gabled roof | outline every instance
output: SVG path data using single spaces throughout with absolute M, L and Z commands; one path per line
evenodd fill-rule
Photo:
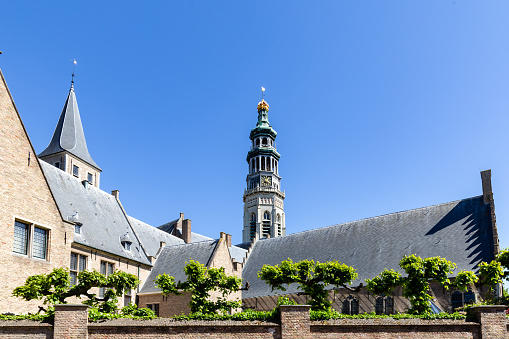
M 101 170 L 91 157 L 88 150 L 83 129 L 75 94 L 73 85 L 70 90 L 62 111 L 50 143 L 44 151 L 39 154 L 39 157 L 44 157 L 61 152 L 66 151 L 96 168 Z
M 162 249 L 147 279 L 140 292 L 140 293 L 155 292 L 161 291 L 155 286 L 154 281 L 158 275 L 165 273 L 174 277 L 176 282 L 180 281 L 183 282 L 187 280 L 184 270 L 186 263 L 191 259 L 199 262 L 206 266 L 217 244 L 218 240 L 210 240 L 206 241 L 181 245 L 171 246 L 167 246 Z
M 337 260 L 357 269 L 358 279 L 352 284 L 357 285 L 369 278 L 373 278 L 386 268 L 398 270 L 402 273 L 398 263 L 404 255 L 416 254 L 423 257 L 441 256 L 457 264 L 456 272 L 463 270 L 476 270 L 479 261 L 490 261 L 494 259 L 494 249 L 490 205 L 483 203 L 483 196 L 370 218 L 338 225 L 331 226 L 275 238 L 257 240 L 251 251 L 243 270 L 243 280 L 250 282 L 250 289 L 243 292 L 243 298 L 250 298 L 275 294 L 267 284 L 257 278 L 257 273 L 264 264 L 275 265 L 289 258 L 295 261 L 307 259 L 323 262 Z M 295 286 L 291 286 L 287 292 L 277 292 L 283 294 L 298 292 Z
M 151 265 L 136 235 L 128 222 L 127 218 L 115 197 L 91 185 L 84 186 L 78 179 L 63 171 L 41 160 L 41 166 L 57 204 L 64 218 L 82 223 L 81 234 L 74 234 L 75 243 L 80 244 L 144 264 Z M 132 243 L 130 251 L 125 250 L 121 243 L 122 238 L 128 236 Z
M 170 246 L 184 244 L 183 240 L 168 233 L 132 217 L 128 215 L 128 220 L 136 233 L 147 255 L 155 257 L 160 248 L 160 241 L 165 242 L 166 246 Z

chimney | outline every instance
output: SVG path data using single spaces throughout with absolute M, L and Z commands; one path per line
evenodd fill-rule
M 148 258 L 151 264 L 154 264 L 156 260 L 157 259 L 153 256 L 148 256 Z
M 182 223 L 182 238 L 186 244 L 191 243 L 191 220 L 188 219 L 184 219 Z M 183 212 L 181 215 L 183 216 Z
M 230 247 L 232 246 L 232 236 L 230 234 L 226 234 L 226 238 L 227 246 Z
M 492 186 L 491 181 L 491 170 L 486 170 L 481 172 L 483 196 L 484 203 L 486 204 L 490 203 L 493 198 Z
M 160 241 L 160 248 L 161 248 L 165 247 L 166 243 L 164 241 Z
M 114 196 L 118 201 L 119 199 L 119 190 L 113 190 L 112 192 L 111 190 L 111 195 Z

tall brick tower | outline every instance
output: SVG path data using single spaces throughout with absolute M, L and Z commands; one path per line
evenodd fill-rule
M 99 187 L 101 170 L 91 157 L 88 150 L 79 112 L 73 84 L 72 82 L 71 87 L 50 143 L 45 150 L 37 156 L 41 159 L 76 177 L 82 181 L 86 181 L 96 187 Z
M 269 123 L 268 118 L 269 105 L 263 100 L 257 105 L 258 113 L 258 121 L 256 127 L 250 131 L 251 147 L 246 159 L 249 165 L 249 173 L 246 178 L 247 186 L 243 196 L 244 206 L 244 217 L 243 242 L 247 242 L 256 240 L 260 238 L 284 236 L 286 234 L 284 206 L 285 193 L 280 190 L 281 177 L 279 176 L 278 167 L 280 156 L 275 147 L 276 132 Z

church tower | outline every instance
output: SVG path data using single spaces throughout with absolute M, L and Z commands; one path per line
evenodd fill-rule
M 94 186 L 99 188 L 101 170 L 91 157 L 88 150 L 83 129 L 79 112 L 73 84 L 72 82 L 70 90 L 50 143 L 45 150 L 38 155 L 39 158 L 76 177 L 81 181 L 85 181 Z
M 281 178 L 278 172 L 278 164 L 280 156 L 276 149 L 275 144 L 276 132 L 269 123 L 268 118 L 269 105 L 263 99 L 257 106 L 258 112 L 258 121 L 256 127 L 250 131 L 251 146 L 246 159 L 249 166 L 249 173 L 246 180 L 247 186 L 243 196 L 244 206 L 244 219 L 243 242 L 248 242 L 267 237 L 273 237 L 284 236 L 286 233 L 284 207 L 284 203 L 285 193 L 280 190 L 280 186 Z

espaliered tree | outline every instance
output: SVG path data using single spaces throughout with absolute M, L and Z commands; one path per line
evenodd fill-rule
M 185 292 L 191 292 L 191 300 L 189 304 L 192 313 L 213 314 L 218 312 L 224 314 L 234 308 L 240 307 L 241 301 L 236 301 L 228 300 L 228 296 L 232 293 L 241 290 L 241 285 L 242 279 L 234 276 L 229 276 L 225 273 L 223 268 L 208 268 L 196 261 L 191 260 L 185 266 L 184 271 L 187 277 L 187 281 L 183 282 L 175 282 L 175 278 L 167 274 L 158 275 L 155 281 L 156 286 L 162 291 L 165 296 L 171 294 L 180 295 Z M 210 293 L 214 291 L 218 291 L 221 296 L 217 297 L 212 300 Z
M 118 296 L 122 296 L 124 290 L 135 288 L 139 283 L 139 279 L 135 275 L 124 272 L 118 270 L 106 277 L 95 270 L 91 271 L 83 271 L 78 274 L 78 284 L 71 286 L 69 271 L 64 268 L 56 268 L 51 273 L 31 276 L 26 281 L 24 285 L 14 289 L 12 294 L 25 300 L 43 300 L 44 305 L 63 304 L 67 303 L 66 299 L 71 297 L 88 298 L 82 303 L 95 307 L 102 312 L 111 313 L 117 310 Z M 95 293 L 89 292 L 92 287 L 107 288 L 103 298 L 98 297 Z M 39 311 L 47 311 L 42 306 Z
M 468 287 L 477 284 L 492 285 L 500 281 L 502 270 L 500 263 L 495 260 L 488 264 L 483 262 L 479 264 L 479 276 L 471 271 L 462 271 L 458 272 L 453 282 L 447 277 L 456 269 L 456 264 L 441 257 L 432 257 L 423 259 L 415 254 L 401 258 L 399 265 L 404 270 L 407 276 L 403 278 L 400 273 L 392 269 L 390 270 L 386 269 L 373 279 L 367 279 L 367 289 L 376 294 L 381 295 L 383 294 L 388 295 L 398 286 L 402 286 L 403 290 L 403 296 L 407 298 L 411 304 L 411 308 L 410 313 L 422 314 L 431 312 L 431 307 L 430 300 L 433 298 L 429 294 L 430 285 L 429 284 L 431 280 L 435 280 L 446 289 L 453 287 L 462 290 L 467 290 Z
M 329 310 L 331 307 L 331 303 L 328 299 L 328 291 L 324 289 L 331 284 L 337 288 L 343 287 L 355 292 L 359 291 L 363 284 L 354 289 L 347 286 L 355 280 L 357 276 L 356 270 L 352 267 L 337 261 L 329 261 L 324 263 L 316 262 L 313 260 L 304 260 L 297 262 L 288 259 L 275 266 L 264 265 L 258 273 L 259 278 L 271 286 L 272 290 L 278 289 L 286 292 L 286 288 L 282 285 L 288 285 L 293 283 L 297 283 L 302 291 L 311 297 L 308 302 L 311 306 L 312 310 Z

